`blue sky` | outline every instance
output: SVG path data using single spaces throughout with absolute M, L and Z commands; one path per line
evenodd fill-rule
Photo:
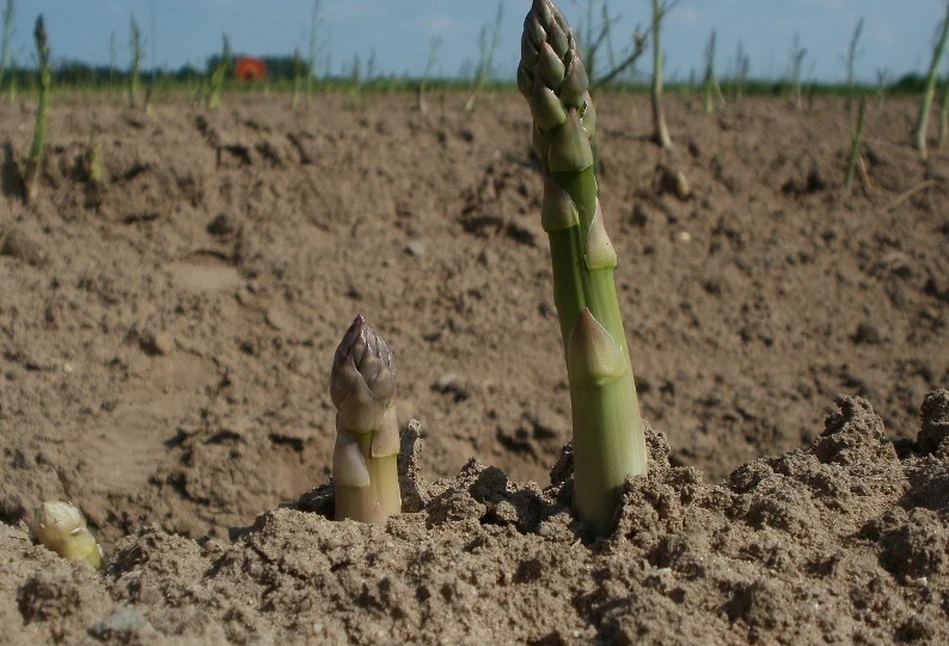
M 801 44 L 808 52 L 804 65 L 805 78 L 839 82 L 844 76 L 842 57 L 858 18 L 865 17 L 861 54 L 856 65 L 858 78 L 873 82 L 877 69 L 889 69 L 894 78 L 907 72 L 924 70 L 929 63 L 935 28 L 946 12 L 946 0 L 682 0 L 668 16 L 664 31 L 667 77 L 683 79 L 702 68 L 704 45 L 712 29 L 717 30 L 719 76 L 728 75 L 739 39 L 750 56 L 752 76 L 777 78 L 787 74 L 794 35 L 800 34 Z M 335 74 L 357 54 L 364 63 L 373 49 L 382 72 L 421 74 L 432 38 L 442 39 L 436 73 L 451 77 L 478 56 L 478 34 L 483 24 L 492 22 L 498 4 L 493 0 L 322 0 L 321 31 L 332 70 Z M 189 62 L 200 66 L 220 45 L 222 31 L 228 34 L 236 53 L 289 54 L 297 47 L 306 50 L 313 0 L 155 0 L 155 59 L 161 67 L 176 67 Z M 45 15 L 54 57 L 108 64 L 110 34 L 116 33 L 119 66 L 127 65 L 129 16 L 134 13 L 147 39 L 152 37 L 152 0 L 18 0 L 12 52 L 20 63 L 30 60 L 32 25 L 38 13 Z M 513 75 L 518 55 L 521 24 L 531 0 L 505 0 L 502 43 L 495 62 L 498 75 Z M 649 0 L 610 0 L 610 11 L 623 17 L 613 30 L 616 47 L 624 46 L 635 26 L 649 23 Z M 561 0 L 560 4 L 576 30 L 582 21 L 586 0 Z M 147 45 L 146 67 L 153 66 L 151 43 Z M 644 57 L 641 67 L 650 68 L 650 56 Z M 941 68 L 949 67 L 949 56 Z

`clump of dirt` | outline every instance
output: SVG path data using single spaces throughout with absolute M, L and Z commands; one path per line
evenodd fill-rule
M 712 120 L 674 101 L 667 119 L 677 148 L 664 153 L 648 141 L 648 98 L 608 95 L 599 102 L 603 208 L 620 260 L 617 277 L 644 417 L 663 433 L 651 432 L 650 476 L 629 483 L 615 536 L 595 541 L 570 516 L 569 404 L 545 236 L 537 220 L 542 190 L 529 146 L 530 116 L 518 96 L 492 96 L 472 115 L 451 94 L 426 116 L 414 112 L 414 97 L 391 95 L 351 111 L 342 96 L 321 97 L 307 112 L 293 112 L 281 97 L 233 97 L 215 114 L 160 101 L 150 117 L 102 99 L 59 97 L 51 110 L 49 149 L 38 198 L 24 208 L 14 181 L 0 182 L 0 599 L 10 641 L 253 643 L 282 640 L 323 642 L 742 643 L 946 641 L 949 618 L 947 567 L 949 322 L 949 157 L 937 152 L 923 165 L 906 139 L 914 104 L 896 99 L 867 115 L 867 180 L 848 198 L 841 189 L 849 141 L 842 100 L 818 98 L 811 115 L 790 110 L 777 99 L 749 100 Z M 388 340 L 399 366 L 400 418 L 407 425 L 403 489 L 407 510 L 383 528 L 330 521 L 329 471 L 333 432 L 327 381 L 333 350 L 356 312 L 362 312 Z M 110 556 L 102 575 L 33 546 L 24 523 L 44 499 L 67 499 L 79 505 Z M 31 111 L 3 104 L 0 113 L 5 168 L 16 164 L 28 144 Z M 104 174 L 95 184 L 81 171 L 94 140 Z M 421 433 L 425 452 L 410 450 Z
M 945 459 L 917 453 L 901 459 L 884 434 L 883 423 L 864 399 L 841 396 L 819 439 L 807 448 L 746 463 L 720 484 L 710 484 L 696 468 L 670 466 L 666 436 L 647 427 L 651 473 L 627 482 L 614 536 L 594 540 L 569 512 L 572 470 L 568 446 L 550 486 L 514 482 L 502 471 L 471 458 L 456 477 L 427 483 L 415 470 L 405 474 L 427 498 L 422 509 L 391 518 L 385 527 L 333 521 L 312 510 L 333 501 L 326 489 L 303 496 L 295 505 L 263 514 L 229 544 L 213 538 L 197 542 L 148 526 L 119 541 L 101 578 L 86 566 L 65 562 L 33 544 L 21 530 L 6 528 L 0 538 L 5 556 L 0 603 L 10 616 L 7 626 L 24 643 L 84 634 L 108 643 L 136 643 L 164 638 L 196 643 L 310 641 L 316 643 L 484 643 L 492 639 L 527 644 L 634 643 L 940 643 L 949 638 L 949 524 L 945 515 L 949 478 Z M 938 450 L 949 451 L 949 439 Z

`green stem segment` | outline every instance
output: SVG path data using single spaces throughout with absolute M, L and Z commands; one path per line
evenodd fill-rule
M 550 239 L 555 301 L 561 326 L 573 414 L 575 507 L 580 517 L 600 535 L 611 532 L 625 477 L 646 472 L 646 448 L 627 343 L 613 276 L 617 258 L 603 224 L 592 152 L 596 121 L 587 75 L 579 56 L 576 40 L 559 10 L 548 0 L 535 0 L 525 22 L 517 85 L 530 104 L 534 123 L 534 148 L 543 162 L 544 180 L 542 223 Z
M 401 511 L 401 499 L 398 479 L 397 462 L 399 447 L 399 433 L 395 401 L 396 390 L 394 361 L 384 340 L 371 328 L 360 314 L 350 327 L 336 352 L 331 377 L 331 397 L 337 409 L 336 423 L 337 435 L 333 461 L 333 475 L 335 486 L 335 514 L 337 520 L 349 519 L 383 525 L 388 517 Z

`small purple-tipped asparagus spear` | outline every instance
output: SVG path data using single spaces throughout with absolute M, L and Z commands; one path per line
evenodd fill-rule
M 366 321 L 362 315 L 358 315 L 346 333 L 335 354 L 330 382 L 331 398 L 337 409 L 336 420 L 337 435 L 332 468 L 335 485 L 335 514 L 337 520 L 349 519 L 383 525 L 388 517 L 401 511 L 401 498 L 398 479 L 397 462 L 399 447 L 399 431 L 395 404 L 396 388 L 394 359 L 385 342 Z

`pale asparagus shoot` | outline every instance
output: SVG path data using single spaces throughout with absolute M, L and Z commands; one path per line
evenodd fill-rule
M 38 542 L 48 549 L 69 560 L 84 561 L 96 569 L 101 569 L 103 562 L 102 550 L 89 530 L 79 509 L 69 502 L 55 501 L 46 501 L 37 509 L 34 525 L 34 533 Z
M 576 39 L 560 10 L 549 0 L 535 0 L 525 20 L 517 78 L 519 90 L 528 99 L 533 119 L 533 146 L 542 162 L 544 185 L 541 222 L 550 240 L 555 300 L 565 353 L 572 408 L 574 455 L 574 506 L 580 518 L 601 535 L 611 532 L 625 477 L 646 472 L 646 448 L 629 353 L 613 275 L 618 260 L 604 225 L 593 161 L 592 144 L 595 134 L 596 116 Z
M 388 517 L 401 511 L 401 498 L 398 479 L 397 461 L 399 448 L 399 430 L 395 402 L 396 388 L 394 359 L 385 342 L 369 325 L 363 316 L 359 314 L 347 331 L 335 354 L 330 383 L 332 401 L 337 408 L 336 421 L 337 434 L 332 467 L 335 490 L 335 516 L 337 520 L 349 519 L 383 525 Z

